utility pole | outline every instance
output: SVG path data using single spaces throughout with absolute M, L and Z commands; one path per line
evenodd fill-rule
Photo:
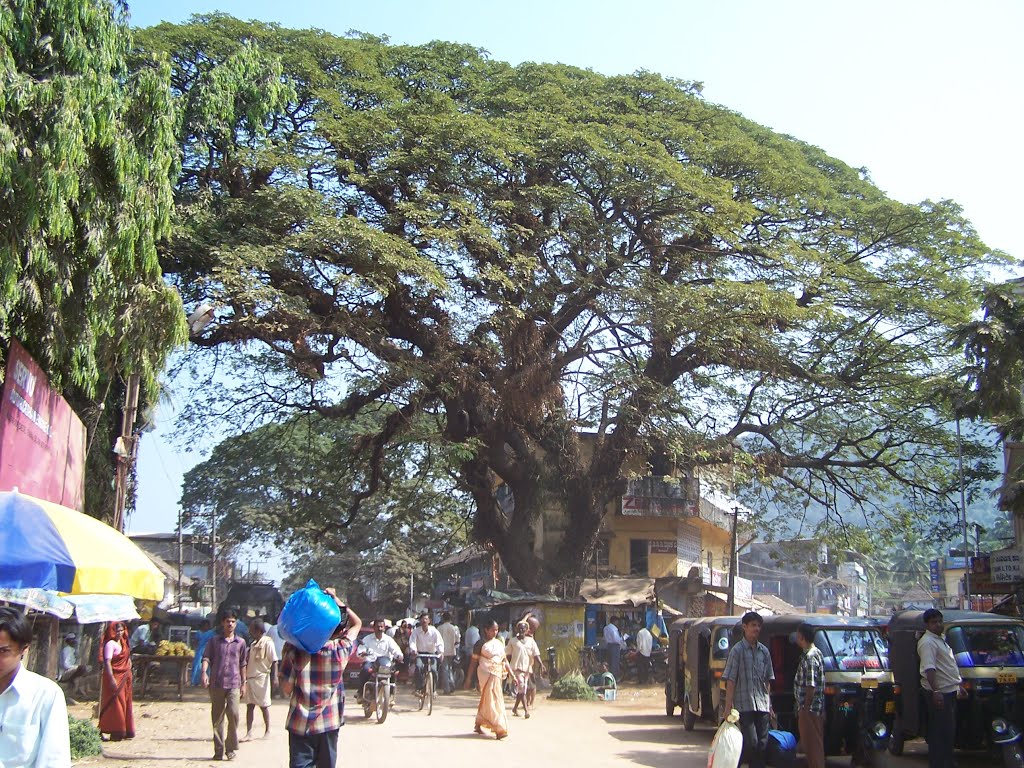
M 123 532 L 129 468 L 135 454 L 135 439 L 133 435 L 134 424 L 138 405 L 140 378 L 138 374 L 129 374 L 126 386 L 125 402 L 122 414 L 121 432 L 114 450 L 117 457 L 115 477 L 115 504 L 113 526 L 118 532 Z
M 740 509 L 738 505 L 733 507 L 733 522 L 731 534 L 729 576 L 729 583 L 727 603 L 727 613 L 730 617 L 735 614 L 735 593 L 737 573 L 736 551 L 737 545 L 738 516 Z
M 182 585 L 183 577 L 183 542 L 182 519 L 182 512 L 179 506 L 177 533 L 177 585 L 178 607 L 180 611 L 182 604 L 182 593 L 183 589 Z
M 212 511 L 211 516 L 212 522 L 211 526 L 210 555 L 210 580 L 212 587 L 212 595 L 211 599 L 212 603 L 211 610 L 216 610 L 217 604 L 217 590 L 216 581 L 217 577 L 216 564 L 216 544 L 217 526 L 216 511 Z
M 963 554 L 965 563 L 964 586 L 964 606 L 965 610 L 971 610 L 970 569 L 971 563 L 968 547 L 968 530 L 964 483 L 963 458 L 959 412 L 956 416 L 956 431 L 958 458 L 959 484 L 962 528 L 963 538 Z

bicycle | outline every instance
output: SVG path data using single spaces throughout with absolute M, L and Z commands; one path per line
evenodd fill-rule
M 436 666 L 440 655 L 435 653 L 418 653 L 417 657 L 426 660 L 423 680 L 424 686 L 423 691 L 417 693 L 419 700 L 419 706 L 418 708 L 421 712 L 426 704 L 428 716 L 432 714 L 433 703 L 436 695 L 436 683 L 437 677 Z

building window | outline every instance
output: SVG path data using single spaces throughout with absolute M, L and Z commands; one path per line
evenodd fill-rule
M 648 576 L 648 561 L 649 547 L 648 540 L 630 539 L 630 575 Z

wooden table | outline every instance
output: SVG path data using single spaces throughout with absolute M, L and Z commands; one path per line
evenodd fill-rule
M 183 691 L 187 681 L 191 676 L 191 669 L 194 659 L 187 656 L 181 656 L 146 654 L 132 653 L 132 659 L 133 665 L 142 670 L 142 685 L 139 698 L 145 698 L 148 684 L 148 676 L 151 665 L 155 662 L 160 664 L 177 665 L 178 669 L 177 695 L 179 701 L 183 701 Z

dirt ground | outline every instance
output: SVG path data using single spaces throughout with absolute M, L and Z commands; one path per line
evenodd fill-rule
M 709 726 L 699 726 L 692 733 L 683 730 L 680 718 L 665 717 L 663 691 L 655 687 L 621 689 L 615 702 L 561 702 L 540 698 L 530 720 L 510 717 L 510 736 L 501 742 L 472 733 L 477 697 L 467 691 L 439 697 L 432 716 L 411 709 L 413 699 L 407 687 L 400 690 L 396 708 L 383 724 L 365 720 L 351 699 L 339 741 L 339 766 L 350 764 L 354 754 L 357 760 L 381 759 L 391 766 L 425 758 L 432 766 L 441 757 L 454 766 L 481 765 L 484 760 L 514 761 L 526 758 L 532 767 L 581 765 L 587 768 L 621 768 L 624 762 L 652 768 L 704 768 L 714 730 Z M 135 706 L 137 737 L 129 742 L 104 744 L 104 756 L 81 760 L 75 765 L 102 768 L 129 766 L 136 768 L 182 768 L 213 765 L 209 705 L 205 692 L 194 689 L 186 693 L 186 701 L 137 701 Z M 287 707 L 284 701 L 274 701 L 270 737 L 242 744 L 235 764 L 249 768 L 287 768 L 287 736 L 282 727 Z M 923 743 L 908 743 L 906 756 L 887 760 L 888 768 L 923 768 L 928 764 Z M 960 758 L 961 768 L 986 766 L 990 764 L 983 756 Z M 88 717 L 92 708 L 88 703 L 70 707 L 75 716 Z M 829 758 L 829 768 L 850 766 L 849 757 Z M 256 730 L 262 732 L 260 716 L 256 713 Z

